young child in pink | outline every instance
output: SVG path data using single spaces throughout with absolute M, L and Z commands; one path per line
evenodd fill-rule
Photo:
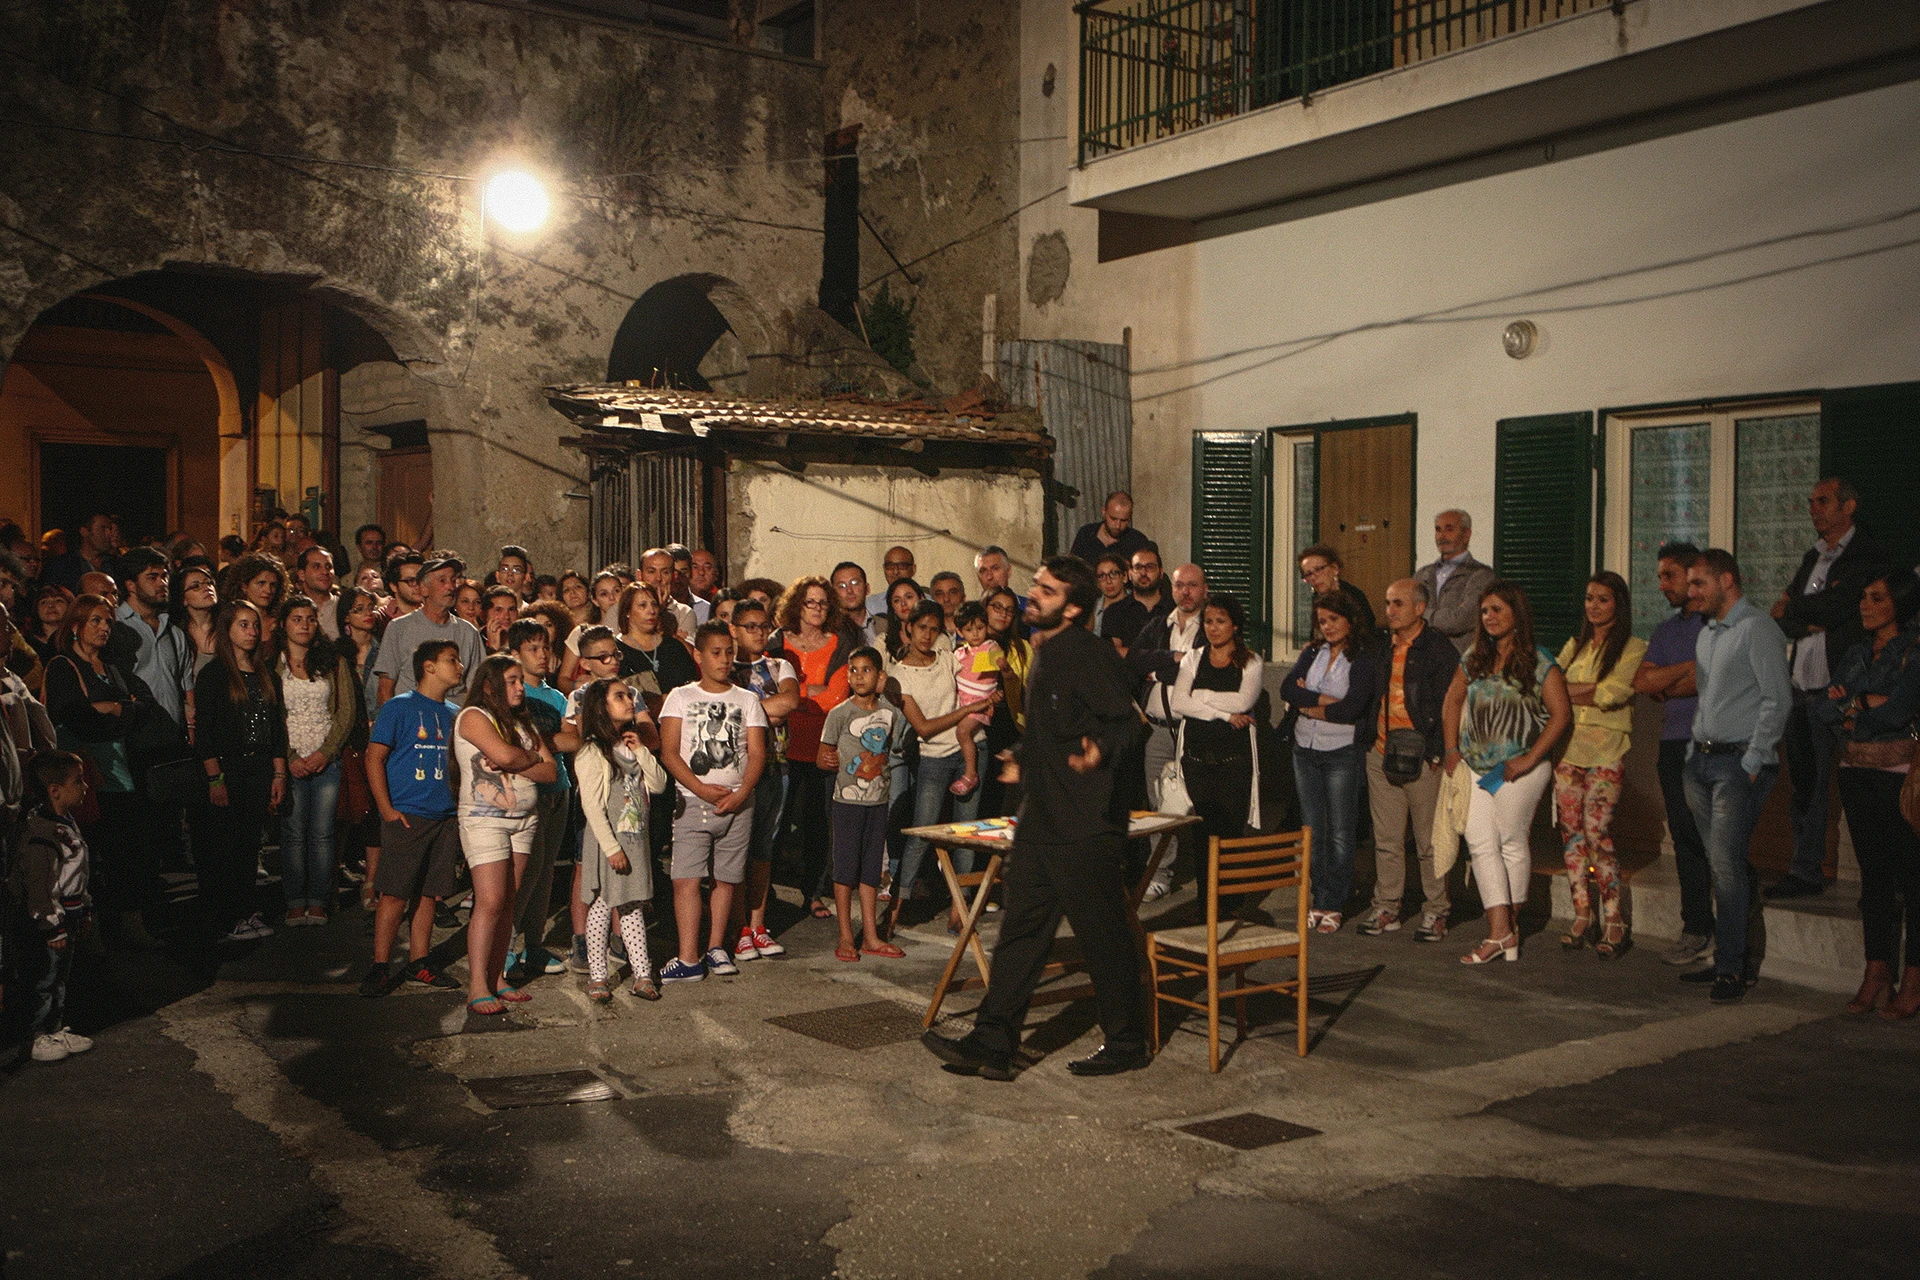
M 960 637 L 953 650 L 958 705 L 965 705 L 987 699 L 1001 687 L 1004 652 L 1001 646 L 988 636 L 988 623 L 984 605 L 969 601 L 955 612 L 955 622 Z M 976 713 L 965 718 L 955 727 L 963 763 L 963 773 L 949 788 L 957 796 L 969 795 L 979 784 L 978 749 L 975 734 L 986 730 L 988 719 Z

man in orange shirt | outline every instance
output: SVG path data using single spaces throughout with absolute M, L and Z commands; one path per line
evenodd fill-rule
M 1406 828 L 1411 817 L 1425 903 L 1414 936 L 1421 941 L 1440 941 L 1447 932 L 1450 904 L 1445 880 L 1435 875 L 1432 833 L 1444 746 L 1441 726 L 1443 705 L 1460 659 L 1449 639 L 1426 623 L 1428 592 L 1418 580 L 1409 577 L 1392 583 L 1385 592 L 1385 615 L 1392 643 L 1391 662 L 1382 666 L 1384 686 L 1379 690 L 1380 713 L 1373 742 L 1367 753 L 1368 795 L 1374 834 L 1377 879 L 1371 906 L 1358 923 L 1359 932 L 1373 937 L 1399 930 L 1405 918 L 1402 906 L 1406 877 Z

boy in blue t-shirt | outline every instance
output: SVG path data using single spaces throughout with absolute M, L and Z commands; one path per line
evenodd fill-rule
M 897 959 L 905 953 L 880 935 L 877 889 L 885 862 L 891 776 L 890 755 L 902 741 L 909 725 L 903 712 L 879 694 L 883 676 L 881 655 L 869 646 L 853 650 L 846 667 L 850 696 L 827 715 L 821 737 L 816 766 L 831 773 L 832 874 L 840 937 L 835 957 L 843 961 L 857 961 L 864 955 Z M 855 885 L 858 889 L 862 915 L 863 944 L 856 949 L 850 914 Z
M 464 686 L 465 671 L 455 642 L 431 639 L 419 645 L 410 658 L 416 687 L 381 706 L 365 756 L 370 789 L 382 821 L 381 856 L 373 886 L 377 894 L 373 964 L 360 986 L 362 996 L 385 996 L 410 977 L 428 986 L 451 989 L 460 985 L 428 962 L 436 902 L 454 892 L 460 848 L 449 762 L 455 712 L 443 700 L 450 691 Z M 391 964 L 391 953 L 400 922 L 412 903 L 408 962 L 403 966 Z

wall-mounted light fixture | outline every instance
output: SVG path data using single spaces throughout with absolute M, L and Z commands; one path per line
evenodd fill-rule
M 1514 321 L 1505 327 L 1502 334 L 1502 345 L 1507 355 L 1516 360 L 1525 359 L 1535 351 L 1539 340 L 1539 329 L 1533 321 L 1523 319 Z

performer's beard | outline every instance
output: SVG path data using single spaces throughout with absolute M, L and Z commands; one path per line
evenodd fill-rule
M 1065 621 L 1065 609 L 1067 605 L 1063 602 L 1059 608 L 1050 614 L 1041 612 L 1037 600 L 1030 598 L 1026 611 L 1026 621 L 1032 629 L 1043 632 L 1051 632 L 1059 628 Z

